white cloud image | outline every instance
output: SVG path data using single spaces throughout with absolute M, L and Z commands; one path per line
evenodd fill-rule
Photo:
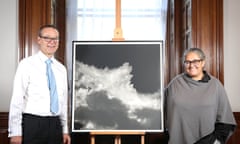
M 134 76 L 132 73 L 133 67 L 127 61 L 118 67 L 112 68 L 104 67 L 100 68 L 92 65 L 88 65 L 78 61 L 76 61 L 75 66 L 75 85 L 74 110 L 75 108 L 74 116 L 75 114 L 74 120 L 76 129 L 144 129 L 159 129 L 161 119 L 160 115 L 161 107 L 160 90 L 153 93 L 142 93 L 138 92 L 131 81 Z

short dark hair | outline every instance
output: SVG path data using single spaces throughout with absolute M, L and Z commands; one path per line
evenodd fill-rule
M 46 28 L 52 28 L 58 31 L 59 32 L 57 27 L 55 25 L 49 24 L 45 24 L 47 25 L 43 25 L 39 28 L 38 35 L 38 36 L 42 36 L 41 33 L 42 35 L 42 30 Z

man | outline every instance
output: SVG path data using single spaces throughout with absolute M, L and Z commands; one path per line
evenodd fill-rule
M 67 75 L 66 68 L 54 58 L 54 54 L 57 50 L 59 45 L 59 33 L 56 27 L 52 25 L 45 25 L 40 27 L 38 35 L 39 52 L 36 54 L 22 60 L 19 64 L 15 75 L 13 91 L 10 107 L 9 118 L 9 135 L 11 144 L 70 144 L 70 136 L 68 135 L 67 116 L 67 103 L 68 99 L 67 84 Z M 46 60 L 50 60 L 50 66 L 46 64 Z M 55 93 L 55 97 L 52 98 L 52 93 Z M 48 77 L 49 72 L 53 75 Z M 52 105 L 56 106 L 54 111 Z M 56 84 L 53 89 L 52 84 Z M 55 104 L 52 104 L 54 100 Z

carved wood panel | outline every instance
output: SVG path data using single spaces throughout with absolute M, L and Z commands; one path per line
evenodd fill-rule
M 46 24 L 50 24 L 52 23 L 51 18 L 51 1 L 47 0 L 40 0 L 42 1 L 36 0 L 19 0 L 19 50 L 19 61 L 23 58 L 27 57 L 37 52 L 38 51 L 37 36 L 38 30 L 41 25 Z
M 9 144 L 8 132 L 7 128 L 8 130 L 8 112 L 0 112 L 0 144 Z
M 59 30 L 60 32 L 60 43 L 59 48 L 55 55 L 55 57 L 59 60 L 64 64 L 65 56 L 65 0 L 19 0 L 19 54 L 19 60 L 26 57 L 30 56 L 38 52 L 38 48 L 37 39 L 39 27 L 45 24 L 55 24 Z
M 167 84 L 173 77 L 182 72 L 182 66 L 181 68 L 182 62 L 181 63 L 182 49 L 182 42 L 183 44 L 181 37 L 182 31 L 181 33 L 182 23 L 182 15 L 181 17 L 182 10 L 181 5 L 182 5 L 181 1 L 177 0 L 170 0 L 169 3 L 169 12 L 168 16 L 167 41 L 166 39 L 168 46 L 167 44 L 166 51 L 166 66 L 168 71 L 166 71 L 167 75 L 166 82 Z
M 208 57 L 212 58 L 207 61 L 208 64 L 206 68 L 207 70 L 222 81 L 224 80 L 223 74 L 223 17 L 222 19 L 223 11 L 223 0 L 169 0 L 169 7 L 168 22 L 166 50 L 166 64 L 167 82 L 177 74 L 182 72 L 182 68 L 181 59 L 184 49 L 191 47 L 198 47 L 203 48 Z M 60 31 L 60 46 L 55 56 L 63 63 L 65 63 L 65 22 L 66 13 L 65 12 L 65 0 L 19 0 L 19 60 L 33 54 L 38 50 L 37 45 L 37 32 L 39 27 L 44 24 L 48 24 L 52 23 L 56 24 Z M 235 136 L 232 140 L 233 144 L 239 141 L 239 137 Z M 155 142 L 155 137 L 150 140 Z M 239 136 L 240 132 L 238 128 L 237 132 Z
M 169 29 L 169 33 L 167 41 L 170 42 L 167 48 L 167 60 L 171 62 L 167 63 L 170 75 L 169 78 L 173 78 L 177 74 L 183 71 L 181 61 L 178 60 L 182 58 L 183 51 L 188 48 L 193 47 L 198 47 L 203 49 L 207 57 L 207 61 L 205 69 L 220 80 L 223 84 L 224 80 L 224 71 L 223 48 L 223 1 L 221 0 L 170 0 L 169 12 L 170 14 L 168 18 L 170 19 L 168 25 Z
M 198 47 L 203 49 L 206 55 L 207 59 L 206 66 L 205 65 L 206 70 L 219 79 L 223 84 L 224 82 L 224 69 L 223 48 L 223 0 L 192 0 L 192 46 L 194 47 Z

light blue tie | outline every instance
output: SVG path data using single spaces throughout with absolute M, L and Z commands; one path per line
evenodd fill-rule
M 58 111 L 58 96 L 57 92 L 55 79 L 51 66 L 52 61 L 53 60 L 49 59 L 47 61 L 46 59 L 47 69 L 48 85 L 50 92 L 50 108 L 51 112 L 56 114 Z

